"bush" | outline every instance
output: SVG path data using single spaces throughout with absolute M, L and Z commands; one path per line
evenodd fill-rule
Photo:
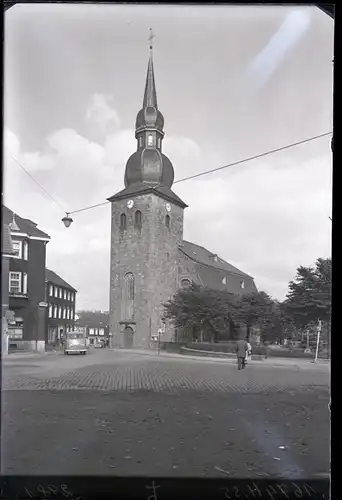
M 180 353 L 181 347 L 185 346 L 185 343 L 177 342 L 161 342 L 160 345 L 160 349 L 167 352 L 174 353 Z
M 235 340 L 234 342 L 230 342 L 208 343 L 203 342 L 187 343 L 186 346 L 187 348 L 202 351 L 210 351 L 220 353 L 218 352 L 225 353 L 235 353 L 236 344 Z
M 258 355 L 270 357 L 300 358 L 304 358 L 309 359 L 314 357 L 314 353 L 304 353 L 303 349 L 290 349 L 286 348 L 280 349 L 270 349 L 263 345 L 257 346 L 252 344 L 252 355 Z M 219 353 L 226 353 L 235 354 L 236 345 L 236 341 L 226 341 L 228 342 L 210 343 L 199 343 L 201 342 L 182 344 L 187 348 L 195 350 Z

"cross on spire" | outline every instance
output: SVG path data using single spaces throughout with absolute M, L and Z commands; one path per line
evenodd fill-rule
M 153 33 L 152 28 L 149 29 L 150 33 L 148 40 L 149 42 L 149 47 L 152 52 L 153 49 L 153 40 L 155 37 L 155 35 Z

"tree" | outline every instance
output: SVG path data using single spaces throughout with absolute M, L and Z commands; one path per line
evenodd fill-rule
M 271 322 L 271 318 L 273 318 L 275 314 L 275 308 L 273 299 L 265 292 L 261 291 L 243 295 L 235 306 L 235 313 L 234 317 L 246 326 L 247 330 L 247 337 L 250 338 L 251 328 L 254 326 L 259 326 L 264 337 L 266 328 Z
M 324 259 L 320 258 L 316 260 L 314 267 L 307 267 L 301 266 L 297 269 L 297 273 L 295 279 L 289 283 L 289 291 L 284 306 L 288 315 L 292 317 L 297 327 L 304 328 L 314 321 L 316 324 L 319 319 L 326 322 L 330 322 L 331 312 L 331 259 Z
M 218 291 L 192 284 L 189 289 L 180 289 L 171 300 L 164 304 L 165 316 L 173 322 L 176 328 L 180 333 L 178 340 L 192 341 L 197 339 L 216 342 L 221 338 L 227 335 L 227 331 L 231 330 L 232 321 L 236 299 L 232 294 L 224 291 Z

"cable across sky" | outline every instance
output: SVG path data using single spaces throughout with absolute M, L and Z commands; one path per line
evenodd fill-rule
M 175 181 L 174 184 L 187 181 L 205 175 L 232 167 L 282 151 L 307 143 L 311 142 L 318 139 L 332 134 L 332 132 L 327 132 L 322 134 L 321 134 L 293 143 L 274 149 L 234 162 L 230 163 L 229 164 L 188 176 Z M 107 201 L 101 203 L 89 206 L 83 208 L 68 212 L 62 207 L 60 203 L 53 198 L 48 192 L 20 163 L 13 155 L 14 160 L 18 165 L 40 188 L 51 200 L 61 208 L 63 212 L 69 215 L 92 209 L 101 206 L 109 204 L 111 202 Z

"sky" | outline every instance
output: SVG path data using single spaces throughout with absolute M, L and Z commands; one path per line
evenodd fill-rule
M 77 309 L 109 309 L 110 204 L 74 214 L 72 226 L 67 230 L 61 222 L 64 213 L 101 203 L 124 187 L 124 172 L 127 159 L 136 149 L 134 130 L 136 114 L 141 109 L 149 52 L 148 45 L 149 27 L 154 30 L 154 64 L 159 108 L 165 117 L 163 151 L 173 162 L 176 180 L 225 165 L 333 130 L 333 20 L 313 6 L 233 6 L 20 4 L 5 12 L 4 204 L 19 215 L 33 220 L 52 237 L 47 247 L 47 265 L 78 290 Z M 331 257 L 332 159 L 329 136 L 296 147 L 174 185 L 173 190 L 190 206 L 185 210 L 184 239 L 203 246 L 255 278 L 257 288 L 280 300 L 284 298 L 299 265 L 312 266 L 318 257 Z M 19 167 L 14 158 L 45 188 L 50 197 Z

